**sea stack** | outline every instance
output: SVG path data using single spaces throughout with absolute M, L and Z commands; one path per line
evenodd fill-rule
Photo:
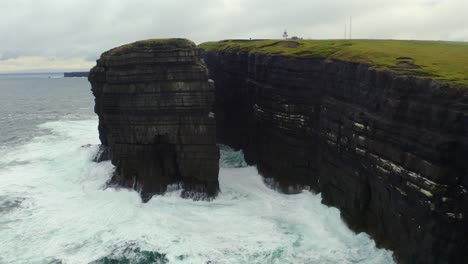
M 187 39 L 153 39 L 140 41 L 115 48 L 103 53 L 90 73 L 89 78 L 95 98 L 95 111 L 99 118 L 99 134 L 102 145 L 101 159 L 109 159 L 117 167 L 109 185 L 131 188 L 139 192 L 145 203 L 155 194 L 162 194 L 172 186 L 183 187 L 182 196 L 187 198 L 202 199 L 214 197 L 218 192 L 219 151 L 216 145 L 216 126 L 212 108 L 214 101 L 214 84 L 208 77 L 207 68 L 197 55 L 196 45 Z

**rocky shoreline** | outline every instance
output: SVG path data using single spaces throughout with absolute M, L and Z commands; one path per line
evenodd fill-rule
M 462 263 L 467 261 L 468 165 L 468 88 L 446 84 L 429 79 L 372 69 L 368 64 L 315 57 L 308 58 L 230 51 L 200 51 L 201 60 L 194 43 L 183 39 L 141 41 L 115 48 L 102 54 L 89 76 L 95 98 L 95 111 L 99 117 L 99 134 L 102 145 L 96 161 L 110 160 L 117 168 L 109 185 L 137 190 L 144 201 L 173 187 L 183 188 L 182 197 L 197 199 L 211 199 L 218 194 L 219 151 L 216 143 L 222 143 L 243 151 L 248 164 L 257 166 L 266 183 L 284 193 L 294 194 L 306 189 L 322 193 L 323 203 L 340 209 L 341 216 L 353 230 L 370 234 L 380 246 L 393 250 L 399 263 L 410 264 Z

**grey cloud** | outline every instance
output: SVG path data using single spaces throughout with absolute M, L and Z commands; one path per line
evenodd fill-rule
M 161 0 L 100 0 L 70 0 L 66 1 L 48 0 L 19 0 L 11 1 L 1 0 L 2 4 L 0 20 L 0 53 L 3 59 L 20 55 L 27 56 L 43 56 L 69 58 L 78 57 L 93 61 L 102 52 L 112 47 L 140 39 L 170 37 L 186 37 L 198 42 L 231 38 L 280 38 L 283 29 L 287 28 L 291 34 L 309 38 L 342 38 L 345 24 L 353 17 L 353 36 L 357 38 L 391 38 L 451 40 L 468 41 L 468 16 L 464 15 L 468 7 L 468 0 L 327 0 L 208 0 L 204 1 L 184 0 L 165 1 Z M 22 51 L 19 53 L 11 53 L 11 51 Z

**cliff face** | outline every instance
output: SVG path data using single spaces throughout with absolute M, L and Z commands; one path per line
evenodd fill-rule
M 89 78 L 95 98 L 95 111 L 99 117 L 99 133 L 102 144 L 102 151 L 100 159 L 110 159 L 117 168 L 110 184 L 131 188 L 139 191 L 144 201 L 149 200 L 153 194 L 164 193 L 170 184 L 183 185 L 185 197 L 202 198 L 215 196 L 218 191 L 219 152 L 216 143 L 215 119 L 210 114 L 214 100 L 214 84 L 209 81 L 206 67 L 197 57 L 195 46 L 192 42 L 180 39 L 141 41 L 119 47 L 102 54 L 95 67 L 91 70 Z
M 255 164 L 268 183 L 287 193 L 299 192 L 305 185 L 322 194 L 324 203 L 339 208 L 343 218 L 354 230 L 368 232 L 380 245 L 394 250 L 396 258 L 402 263 L 466 263 L 468 198 L 468 88 L 459 89 L 431 81 L 372 70 L 365 64 L 319 59 L 305 59 L 234 52 L 207 52 L 203 55 L 216 85 L 216 121 L 218 125 L 218 141 L 243 149 L 248 163 Z

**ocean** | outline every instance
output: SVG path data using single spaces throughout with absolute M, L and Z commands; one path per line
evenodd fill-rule
M 221 145 L 220 194 L 213 202 L 180 199 L 180 191 L 175 191 L 159 196 L 144 204 L 136 192 L 123 189 L 105 188 L 114 168 L 110 162 L 96 163 L 92 160 L 98 149 L 97 116 L 93 113 L 94 101 L 87 78 L 61 78 L 62 74 L 41 74 L 26 74 L 0 75 L 0 263 L 208 263 L 212 264 L 231 263 L 290 263 L 331 264 L 337 263 L 388 264 L 393 263 L 391 251 L 376 248 L 374 241 L 365 233 L 355 234 L 341 221 L 339 210 L 321 204 L 321 195 L 307 191 L 294 195 L 284 195 L 267 187 L 255 167 L 246 165 L 241 151 L 236 151 Z

